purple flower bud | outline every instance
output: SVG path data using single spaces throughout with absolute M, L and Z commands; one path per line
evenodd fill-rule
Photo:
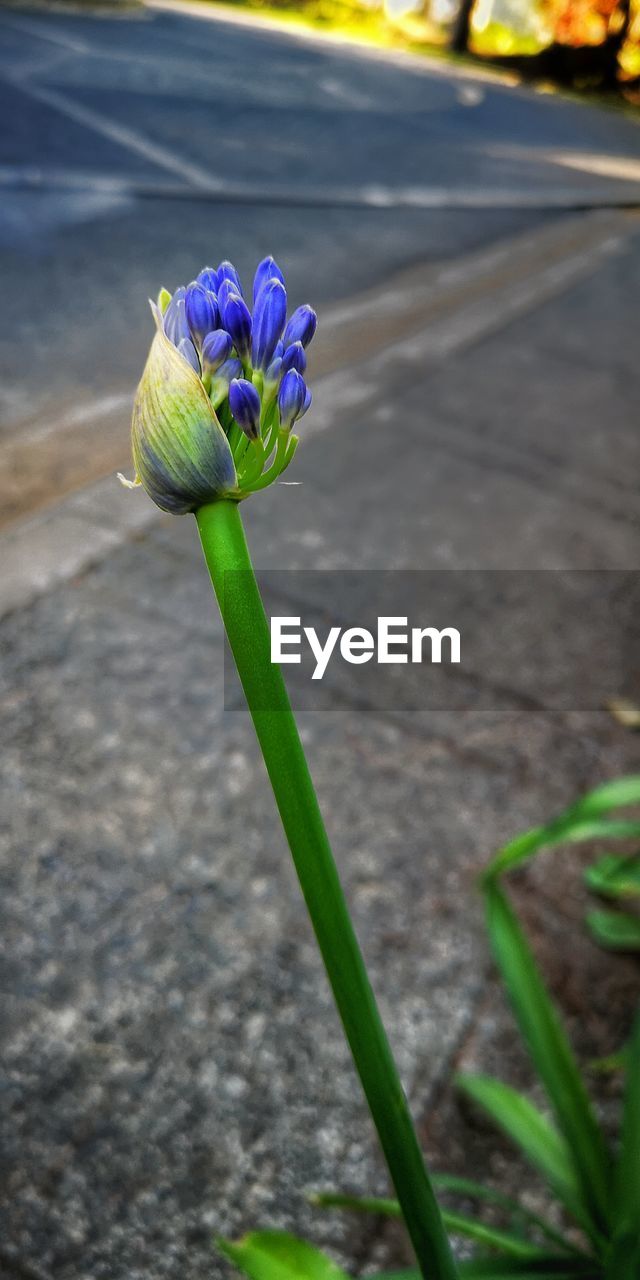
M 280 269 L 272 256 L 268 256 L 261 261 L 257 268 L 254 279 L 253 290 L 253 299 L 255 304 L 259 294 L 266 283 L 272 279 L 277 279 L 284 285 L 284 277 Z
M 303 410 L 307 390 L 303 377 L 294 369 L 290 369 L 283 377 L 278 394 L 278 405 L 281 427 L 285 430 L 290 430 L 294 422 Z
M 231 350 L 232 344 L 230 335 L 224 329 L 215 329 L 206 335 L 203 341 L 201 352 L 203 371 L 210 374 L 218 370 L 229 357 Z
M 305 392 L 305 396 L 302 408 L 299 415 L 300 418 L 304 416 L 310 407 L 312 402 L 312 394 L 309 388 L 306 386 Z
M 185 291 L 178 297 L 178 290 L 168 305 L 163 318 L 163 325 L 165 334 L 176 347 L 182 338 L 189 340 L 191 336 L 185 313 Z
M 206 334 L 217 327 L 219 320 L 217 303 L 214 295 L 201 284 L 194 282 L 187 287 L 185 302 L 185 308 L 186 318 L 192 335 L 197 345 L 201 345 L 202 341 Z
M 250 313 L 242 298 L 236 293 L 231 293 L 227 296 L 223 312 L 223 325 L 229 333 L 238 354 L 242 358 L 248 358 L 251 346 L 252 321 Z
M 234 295 L 238 296 L 237 286 L 230 280 L 225 279 L 220 282 L 217 295 L 218 305 L 221 318 L 224 320 L 224 312 L 229 296 Z
M 209 267 L 204 267 L 199 273 L 197 277 L 197 282 L 203 285 L 206 289 L 215 294 L 217 293 L 218 281 L 218 275 L 216 269 Z
M 275 358 L 283 356 L 285 348 L 284 343 L 281 339 L 277 344 L 274 353 Z
M 200 365 L 197 353 L 195 347 L 189 338 L 181 338 L 177 345 L 177 349 L 180 355 L 184 357 L 199 376 L 200 374 Z
M 223 260 L 218 267 L 217 272 L 218 290 L 224 278 L 230 280 L 236 287 L 236 291 L 242 296 L 243 293 L 238 272 L 231 262 L 227 260 Z
M 210 400 L 216 410 L 227 398 L 231 381 L 241 377 L 243 372 L 240 360 L 233 358 L 228 358 L 211 377 Z
M 282 369 L 284 373 L 293 368 L 297 370 L 300 374 L 304 374 L 307 364 L 306 354 L 300 341 L 297 341 L 286 348 L 282 360 Z
M 258 439 L 259 433 L 261 404 L 259 395 L 255 387 L 247 379 L 239 378 L 232 381 L 229 388 L 229 403 L 234 419 L 250 439 Z
M 282 357 L 276 356 L 271 362 L 265 372 L 264 377 L 264 381 L 265 387 L 273 387 L 279 383 L 282 371 Z
M 311 341 L 315 333 L 317 325 L 317 317 L 315 312 L 309 305 L 303 305 L 296 310 L 291 317 L 285 329 L 284 338 L 285 347 L 297 341 L 301 342 L 303 347 L 307 347 Z
M 253 367 L 264 371 L 272 360 L 276 345 L 280 339 L 286 318 L 287 301 L 285 288 L 279 279 L 273 278 L 266 281 L 261 288 L 254 306 L 252 328 L 252 361 Z

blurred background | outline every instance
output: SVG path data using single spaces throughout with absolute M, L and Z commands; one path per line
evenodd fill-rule
M 152 335 L 147 299 L 230 257 L 249 287 L 256 261 L 272 252 L 285 272 L 291 306 L 310 301 L 320 315 L 309 367 L 315 405 L 303 422 L 294 480 L 246 503 L 247 532 L 261 569 L 493 569 L 635 571 L 638 558 L 638 342 L 640 159 L 637 6 L 612 3 L 361 5 L 329 0 L 278 7 L 153 0 L 152 4 L 4 4 L 0 9 L 0 263 L 4 298 L 0 315 L 1 991 L 0 1274 L 8 1280 L 194 1280 L 228 1275 L 211 1238 L 269 1224 L 304 1232 L 357 1274 L 403 1262 L 407 1245 L 389 1226 L 317 1214 L 304 1197 L 317 1186 L 385 1193 L 385 1178 L 341 1038 L 252 735 L 243 713 L 224 709 L 222 636 L 190 517 L 170 520 L 114 480 L 117 469 L 130 473 L 128 433 L 132 397 Z M 467 710 L 415 713 L 370 705 L 327 677 L 329 709 L 301 716 L 304 738 L 351 904 L 426 1150 L 438 1169 L 474 1172 L 540 1206 L 544 1194 L 507 1146 L 461 1104 L 449 1083 L 453 1069 L 478 1066 L 526 1087 L 532 1082 L 489 960 L 475 878 L 497 844 L 552 815 L 598 781 L 638 769 L 639 715 L 585 635 L 579 672 L 566 659 L 556 612 L 558 677 L 574 710 L 546 711 L 510 664 L 495 712 L 481 671 Z M 620 1047 L 637 997 L 637 955 L 603 952 L 585 930 L 583 868 L 599 849 L 554 854 L 520 875 L 515 897 L 583 1062 Z M 594 1074 L 592 1082 L 605 1117 L 617 1102 L 618 1078 Z M 591 662 L 606 695 L 596 709 L 581 693 Z M 632 611 L 625 609 L 628 654 L 639 652 Z

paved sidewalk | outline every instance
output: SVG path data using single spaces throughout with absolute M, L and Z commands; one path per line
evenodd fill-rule
M 352 1075 L 247 718 L 222 709 L 222 642 L 191 519 L 155 520 L 119 546 L 105 547 L 99 562 L 6 616 L 1 624 L 4 755 L 1 905 L 5 1002 L 1 1274 L 64 1280 L 202 1280 L 228 1273 L 209 1245 L 213 1233 L 237 1233 L 254 1225 L 284 1225 L 307 1234 L 353 1268 L 398 1261 L 402 1244 L 386 1229 L 308 1210 L 303 1190 L 325 1185 L 382 1192 L 385 1178 Z M 386 362 L 383 391 L 349 398 L 349 375 L 333 375 L 334 416 L 313 429 L 296 462 L 297 488 L 280 487 L 245 506 L 249 538 L 262 567 L 408 567 L 635 568 L 639 545 L 637 316 L 640 240 L 633 223 L 613 251 L 541 304 L 429 363 L 419 342 Z M 451 1064 L 472 1061 L 528 1079 L 490 970 L 473 878 L 497 843 L 560 807 L 598 780 L 640 767 L 639 741 L 602 712 L 543 715 L 519 710 L 516 688 L 512 710 L 496 713 L 377 714 L 336 700 L 335 712 L 301 718 L 311 766 L 398 1060 L 431 1157 L 440 1168 L 478 1168 L 505 1183 L 524 1180 L 505 1147 L 461 1109 L 447 1085 Z M 562 1005 L 585 1055 L 615 1047 L 626 1028 L 638 980 L 634 964 L 598 953 L 581 932 L 580 856 L 569 854 L 526 876 L 524 901 Z

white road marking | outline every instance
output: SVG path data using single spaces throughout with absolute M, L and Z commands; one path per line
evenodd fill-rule
M 29 83 L 16 76 L 10 78 L 17 88 L 35 100 L 56 110 L 68 118 L 137 154 L 156 166 L 176 175 L 197 189 L 203 189 L 215 194 L 224 184 L 216 184 L 209 171 L 187 161 L 163 146 L 154 142 L 136 130 L 120 124 L 99 112 L 83 105 L 57 90 Z

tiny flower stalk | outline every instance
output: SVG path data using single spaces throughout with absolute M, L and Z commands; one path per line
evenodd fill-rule
M 243 530 L 239 503 L 252 493 L 273 483 L 291 462 L 298 441 L 292 430 L 312 401 L 305 379 L 306 350 L 316 330 L 316 315 L 309 306 L 299 307 L 287 323 L 285 279 L 272 257 L 259 264 L 253 283 L 253 313 L 244 300 L 240 279 L 231 262 L 202 270 L 193 284 L 170 295 L 164 289 L 153 309 L 158 330 L 135 399 L 132 433 L 136 480 L 164 511 L 195 513 L 205 559 L 303 893 L 352 1055 L 366 1096 L 424 1280 L 455 1280 L 457 1271 L 348 910 L 281 671 L 271 660 L 269 629 Z

